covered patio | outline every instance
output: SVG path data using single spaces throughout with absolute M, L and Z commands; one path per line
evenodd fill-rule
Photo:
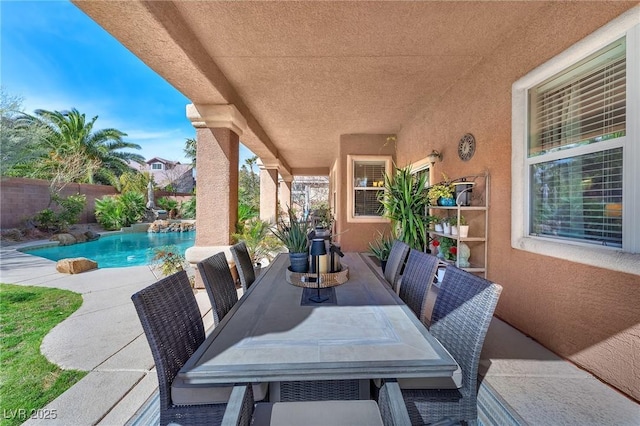
M 638 57 L 640 10 L 636 2 L 438 2 L 142 2 L 73 1 L 76 5 L 192 101 L 185 113 L 196 129 L 198 144 L 198 233 L 192 259 L 196 261 L 211 255 L 218 246 L 229 245 L 237 217 L 238 145 L 240 141 L 261 158 L 262 217 L 276 217 L 278 204 L 287 206 L 293 176 L 330 176 L 330 199 L 342 248 L 347 251 L 365 251 L 378 230 L 388 229 L 386 220 L 360 220 L 349 213 L 355 187 L 348 171 L 355 160 L 389 158 L 399 167 L 427 168 L 431 182 L 440 181 L 443 173 L 452 178 L 488 172 L 491 176 L 492 196 L 489 208 L 487 278 L 505 287 L 495 315 L 502 321 L 636 401 L 640 399 L 638 340 L 640 333 L 640 227 L 630 210 L 640 197 L 638 186 L 625 185 L 623 246 L 619 249 L 542 240 L 523 232 L 529 200 L 525 196 L 525 119 L 514 108 L 527 103 L 520 88 L 533 70 L 561 69 L 567 56 L 576 63 L 626 33 L 628 48 L 626 122 L 625 169 L 637 166 L 639 138 Z M 475 155 L 464 162 L 458 155 L 458 141 L 469 132 L 477 142 Z M 526 377 L 521 386 L 523 395 L 540 384 Z M 443 160 L 431 163 L 427 156 L 436 149 Z M 624 178 L 628 182 L 634 177 L 627 171 Z

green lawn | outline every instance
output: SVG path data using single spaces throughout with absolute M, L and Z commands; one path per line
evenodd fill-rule
M 32 416 L 43 418 L 55 418 L 57 413 L 40 410 L 88 373 L 72 370 L 63 370 L 48 361 L 40 352 L 40 346 L 45 335 L 56 325 L 62 321 L 82 305 L 82 297 L 78 294 L 64 290 L 45 288 L 0 284 L 0 409 L 2 413 L 0 420 L 0 426 L 19 425 Z

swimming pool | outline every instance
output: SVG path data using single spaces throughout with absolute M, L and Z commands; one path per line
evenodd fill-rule
M 84 257 L 96 261 L 99 268 L 110 268 L 149 265 L 153 256 L 153 248 L 168 245 L 176 245 L 183 255 L 185 250 L 195 244 L 195 232 L 145 233 L 133 233 L 106 235 L 95 241 L 65 246 L 56 246 L 24 250 L 23 252 L 32 255 L 38 256 L 55 261 L 66 258 Z

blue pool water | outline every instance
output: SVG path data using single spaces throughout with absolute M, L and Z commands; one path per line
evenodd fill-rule
M 22 251 L 28 254 L 43 257 L 55 261 L 66 258 L 84 257 L 96 261 L 99 268 L 108 268 L 147 265 L 151 262 L 154 247 L 169 245 L 176 245 L 182 254 L 195 243 L 195 232 L 145 233 L 132 233 L 103 236 L 95 241 L 65 246 L 55 246 Z

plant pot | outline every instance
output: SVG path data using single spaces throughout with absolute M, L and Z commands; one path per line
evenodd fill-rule
M 441 206 L 455 206 L 455 200 L 453 197 L 447 198 L 440 197 L 437 202 L 438 205 Z
M 436 223 L 435 226 L 435 232 L 443 232 L 443 227 L 442 223 Z
M 309 265 L 308 262 L 308 257 L 307 253 L 289 253 L 290 263 L 290 268 L 292 272 L 304 273 L 308 272 Z
M 458 227 L 456 225 L 452 225 L 451 228 L 451 235 L 458 235 Z
M 443 226 L 443 232 L 446 234 L 451 234 L 451 225 L 447 223 L 444 223 Z
M 466 238 L 468 237 L 469 229 L 469 225 L 460 225 L 459 228 L 459 237 L 462 238 Z

